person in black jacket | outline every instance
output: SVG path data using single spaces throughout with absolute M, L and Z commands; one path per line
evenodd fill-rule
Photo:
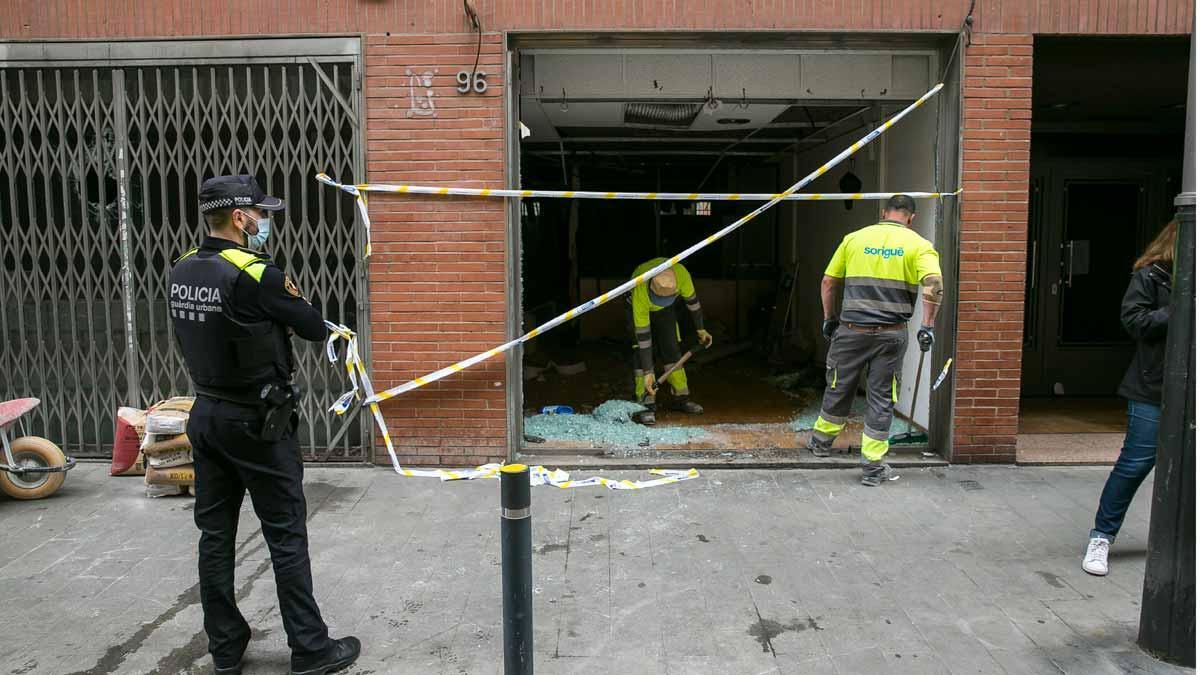
M 1120 528 L 1129 505 L 1138 488 L 1155 465 L 1168 322 L 1170 315 L 1170 300 L 1177 226 L 1173 220 L 1160 233 L 1136 262 L 1131 280 L 1121 305 L 1121 321 L 1136 343 L 1135 355 L 1118 390 L 1119 394 L 1128 400 L 1128 418 L 1125 442 L 1103 489 L 1082 567 L 1089 574 L 1100 576 L 1108 574 L 1108 551 Z
M 298 388 L 291 383 L 295 365 L 291 335 L 310 341 L 323 341 L 328 333 L 320 312 L 305 299 L 286 273 L 261 251 L 271 230 L 270 213 L 284 210 L 283 200 L 265 195 L 251 175 L 208 178 L 200 188 L 200 209 L 209 231 L 202 244 L 178 257 L 169 275 L 169 308 L 173 331 L 197 396 L 186 429 L 193 451 L 196 478 L 194 520 L 201 534 L 198 549 L 199 593 L 215 674 L 240 675 L 244 653 L 251 639 L 251 627 L 238 609 L 234 583 L 238 522 L 244 497 L 248 491 L 271 556 L 281 616 L 291 653 L 292 675 L 321 675 L 352 665 L 362 649 L 357 637 L 331 638 L 314 596 L 306 526 L 307 510 L 303 487 L 303 466 L 296 432 Z

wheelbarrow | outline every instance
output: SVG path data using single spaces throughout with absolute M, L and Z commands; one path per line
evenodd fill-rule
M 29 500 L 47 497 L 57 491 L 65 481 L 65 472 L 75 467 L 76 459 L 66 457 L 60 448 L 52 442 L 44 438 L 26 435 L 10 439 L 11 430 L 18 421 L 20 417 L 38 406 L 41 402 L 36 397 L 0 402 L 0 442 L 3 448 L 3 455 L 0 459 L 0 491 L 13 498 L 21 500 Z

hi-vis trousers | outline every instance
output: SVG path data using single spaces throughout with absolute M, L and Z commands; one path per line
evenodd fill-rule
M 907 343 L 907 331 L 904 325 L 894 330 L 876 333 L 859 332 L 842 325 L 837 331 L 830 345 L 826 360 L 826 386 L 821 411 L 813 430 L 813 442 L 829 448 L 844 427 L 851 410 L 861 376 L 866 372 L 867 409 L 862 438 L 862 457 L 869 462 L 879 462 L 889 450 L 888 441 L 898 390 L 903 358 Z

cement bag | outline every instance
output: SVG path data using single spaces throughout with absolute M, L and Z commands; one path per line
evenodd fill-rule
M 185 432 L 189 414 L 187 411 L 154 409 L 147 414 L 146 429 L 147 434 L 176 436 Z
M 144 433 L 145 419 L 145 411 L 129 407 L 120 407 L 117 413 L 113 449 L 113 456 L 110 471 L 110 476 L 126 475 L 144 475 L 144 465 L 143 456 L 140 450 L 141 437 Z
M 153 454 L 146 453 L 146 466 L 150 468 L 159 469 L 164 469 L 193 464 L 193 460 L 190 448 L 185 448 L 165 451 Z
M 162 485 L 191 486 L 195 481 L 194 465 L 189 464 L 167 468 L 159 468 L 147 467 L 145 481 L 147 485 Z
M 171 435 L 155 434 L 147 434 L 141 448 L 144 454 L 148 456 L 156 455 L 181 450 L 190 450 L 191 446 L 190 442 L 186 434 Z
M 146 493 L 147 497 L 154 498 L 172 496 L 188 495 L 189 488 L 184 486 L 172 485 L 146 485 Z

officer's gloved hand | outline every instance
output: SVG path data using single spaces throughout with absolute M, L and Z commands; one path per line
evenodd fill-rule
M 709 347 L 713 342 L 713 336 L 706 330 L 698 328 L 697 333 L 699 344 L 705 348 Z
M 835 318 L 825 319 L 822 324 L 821 330 L 822 334 L 827 341 L 832 340 L 833 337 L 839 325 L 839 320 Z
M 917 333 L 917 339 L 921 352 L 928 352 L 934 343 L 935 341 L 932 326 L 921 326 Z

